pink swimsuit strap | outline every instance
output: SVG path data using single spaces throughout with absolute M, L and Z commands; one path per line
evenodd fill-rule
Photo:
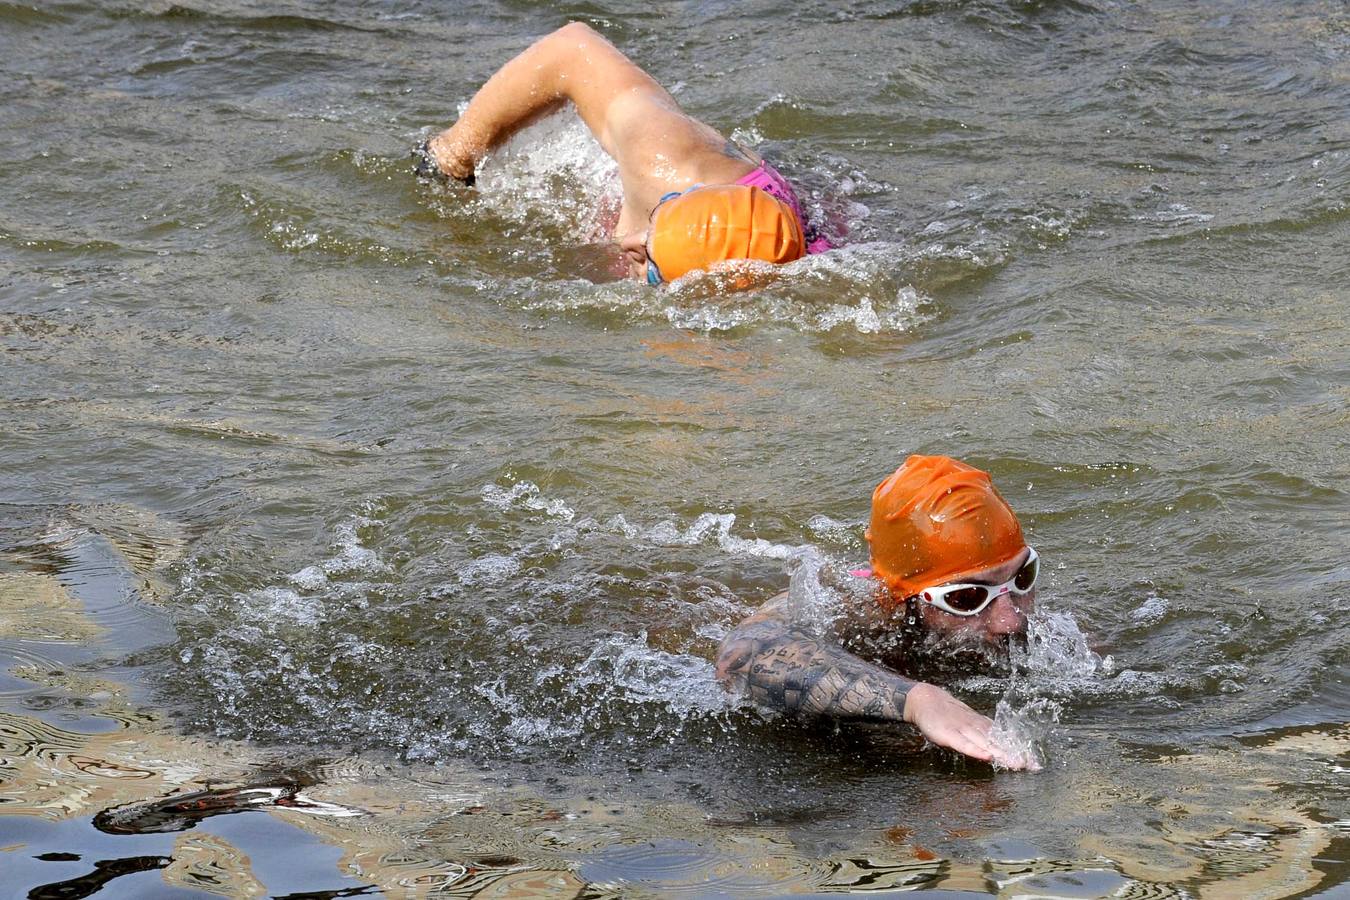
M 819 233 L 804 215 L 800 201 L 791 183 L 766 161 L 762 161 L 754 170 L 736 181 L 736 184 L 745 185 L 762 189 L 786 203 L 792 208 L 802 226 L 808 254 L 820 253 L 833 248 L 828 239 Z

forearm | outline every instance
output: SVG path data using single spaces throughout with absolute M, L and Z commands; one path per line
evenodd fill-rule
M 546 36 L 506 63 L 475 94 L 462 116 L 433 142 L 439 158 L 447 167 L 466 167 L 470 170 L 487 152 L 503 143 L 523 127 L 560 107 L 565 99 L 559 85 L 559 42 L 563 31 Z
M 724 642 L 718 658 L 718 673 L 725 681 L 742 686 L 747 695 L 757 703 L 799 716 L 882 721 L 904 721 L 907 694 L 916 683 L 857 657 L 838 646 L 815 639 L 779 622 L 762 621 L 738 627 Z
M 582 23 L 572 23 L 544 37 L 502 66 L 477 92 L 458 121 L 431 141 L 429 147 L 443 170 L 460 179 L 471 174 L 479 160 L 523 128 L 573 101 L 582 119 L 607 148 L 605 118 L 609 104 L 620 92 L 637 88 L 664 93 L 659 86 L 600 35 Z
M 768 603 L 729 634 L 719 650 L 717 677 L 731 686 L 740 686 L 755 702 L 799 716 L 912 723 L 929 742 L 975 758 L 1018 769 L 1034 769 L 1040 766 L 1033 756 L 1007 753 L 991 736 L 992 721 L 936 685 L 911 680 L 859 658 L 838 645 L 817 639 L 790 624 L 791 611 L 781 602 L 785 595 Z

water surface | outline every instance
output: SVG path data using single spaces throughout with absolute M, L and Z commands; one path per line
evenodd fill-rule
M 1343 4 L 1037 2 L 616 4 L 89 3 L 0 3 L 0 361 L 0 802 L 5 883 L 44 897 L 79 889 L 104 896 L 529 894 L 746 896 L 902 889 L 933 896 L 1332 897 L 1347 884 L 1347 400 L 1346 253 L 1350 219 L 1350 17 Z M 802 729 L 746 706 L 715 685 L 709 661 L 726 629 L 791 581 L 806 604 L 831 602 L 819 571 L 861 563 L 867 501 L 876 483 L 911 453 L 949 453 L 990 470 L 1046 563 L 1039 641 L 1018 678 L 969 678 L 960 693 L 1045 751 L 1041 774 L 998 773 L 921 747 L 903 730 Z M 603 224 L 617 194 L 612 165 L 567 114 L 526 133 L 485 165 L 477 192 L 417 182 L 407 154 L 514 51 L 570 18 L 591 22 L 673 90 L 689 111 L 758 150 L 794 179 L 844 248 L 785 268 L 748 293 L 699 277 L 660 291 L 616 280 Z

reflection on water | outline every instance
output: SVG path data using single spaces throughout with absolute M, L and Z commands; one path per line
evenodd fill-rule
M 112 880 L 130 874 L 163 869 L 171 865 L 171 858 L 158 856 L 143 856 L 109 860 L 99 860 L 94 865 L 94 871 L 82 876 L 32 888 L 27 895 L 30 900 L 67 900 L 86 897 L 99 891 Z
M 1350 729 L 1294 730 L 1253 739 L 1230 753 L 1155 755 L 1141 748 L 1131 765 L 1153 767 L 1153 795 L 1122 796 L 1114 779 L 1074 787 L 1071 797 L 1101 796 L 1099 808 L 1075 811 L 1100 827 L 1083 830 L 1076 857 L 1048 857 L 1017 836 L 1019 826 L 960 825 L 959 803 L 984 802 L 987 814 L 1011 802 L 986 795 L 980 784 L 947 783 L 944 843 L 959 852 L 940 854 L 924 844 L 936 835 L 923 825 L 831 835 L 810 826 L 811 816 L 736 823 L 678 803 L 634 803 L 584 779 L 555 783 L 551 798 L 445 765 L 428 768 L 393 765 L 378 756 L 322 761 L 291 751 L 185 738 L 151 714 L 131 714 L 105 689 L 90 715 L 114 717 L 117 729 L 87 734 L 14 713 L 0 713 L 0 835 L 15 879 L 27 880 L 30 898 L 90 896 L 116 880 L 157 873 L 165 885 L 222 896 L 260 896 L 290 889 L 263 876 L 255 863 L 276 850 L 249 837 L 260 829 L 220 828 L 238 813 L 276 817 L 298 836 L 281 840 L 299 845 L 304 832 L 341 851 L 328 872 L 306 875 L 327 878 L 324 896 L 361 896 L 372 890 L 398 896 L 607 896 L 619 893 L 751 895 L 929 889 L 1000 896 L 1093 897 L 1293 896 L 1320 883 L 1319 861 L 1344 838 L 1270 789 L 1299 777 L 1324 787 L 1341 774 L 1350 746 Z M 67 590 L 56 575 L 31 572 L 0 575 L 0 595 L 9 611 L 35 596 L 65 598 L 58 607 L 91 647 L 100 635 L 74 603 L 93 582 Z M 35 832 L 19 824 L 25 816 L 80 826 Z M 158 844 L 131 843 L 123 856 L 94 836 L 99 832 L 123 841 L 159 840 Z M 80 683 L 48 670 L 49 686 L 72 688 Z M 1117 819 L 1121 804 L 1138 804 L 1149 813 Z M 1073 768 L 1071 780 L 1092 779 L 1091 769 Z
M 343 851 L 332 874 L 387 890 L 439 896 L 603 895 L 636 887 L 664 894 L 760 895 L 778 892 L 857 892 L 919 887 L 964 890 L 1006 897 L 1156 897 L 1219 896 L 1291 896 L 1320 882 L 1316 864 L 1332 844 L 1334 832 L 1280 802 L 1258 778 L 1283 777 L 1280 756 L 1316 750 L 1344 755 L 1350 747 L 1350 731 L 1314 737 L 1284 736 L 1261 748 L 1244 771 L 1197 760 L 1197 769 L 1171 780 L 1178 793 L 1152 801 L 1164 825 L 1158 831 L 1082 837 L 1078 858 L 1046 858 L 1016 839 L 964 832 L 950 836 L 960 844 L 983 844 L 990 856 L 938 856 L 902 828 L 844 838 L 853 848 L 821 855 L 795 840 L 790 829 L 712 821 L 691 807 L 631 805 L 621 801 L 546 800 L 484 784 L 469 774 L 450 780 L 446 771 L 394 771 L 357 760 L 312 766 L 309 774 L 332 780 L 252 786 L 201 787 L 202 779 L 239 773 L 238 756 L 229 746 L 196 744 L 159 730 L 82 737 L 9 716 L 1 833 L 14 831 L 14 816 L 85 820 L 111 835 L 180 834 L 158 854 L 97 861 L 92 872 L 47 882 L 33 897 L 75 896 L 67 891 L 96 888 L 119 876 L 156 868 L 169 884 L 233 896 L 263 894 L 268 888 L 252 869 L 246 830 L 224 835 L 204 831 L 215 816 L 248 811 L 276 816 Z M 27 841 L 7 846 L 8 854 L 61 859 L 77 869 L 79 854 L 61 854 L 62 845 Z M 1221 786 L 1234 798 L 1233 806 L 1215 807 L 1188 797 L 1212 798 Z M 82 849 L 89 837 L 68 829 L 55 838 Z M 69 786 L 56 803 L 47 787 L 56 779 Z M 161 769 L 136 769 L 131 762 L 152 759 Z

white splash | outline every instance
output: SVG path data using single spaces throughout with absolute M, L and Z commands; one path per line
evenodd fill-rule
M 521 568 L 520 561 L 509 555 L 489 554 L 472 561 L 456 570 L 455 575 L 461 584 L 466 586 L 499 584 L 518 574 Z
M 561 230 L 580 243 L 606 240 L 623 198 L 616 162 L 601 148 L 571 106 L 524 129 L 482 161 L 476 174 L 477 201 L 506 217 L 535 224 L 543 221 Z
M 1100 656 L 1089 647 L 1087 637 L 1071 614 L 1039 607 L 1029 616 L 1025 649 L 1014 648 L 1011 653 L 1013 675 L 996 707 L 991 737 L 1003 761 L 995 760 L 995 768 L 1026 768 L 1033 771 L 1043 768 L 1047 757 L 1046 748 L 1062 708 L 1050 695 L 1063 696 L 1082 691 L 1084 687 L 1096 688 L 1113 670 L 1112 658 Z
M 627 281 L 596 285 L 584 280 L 522 279 L 514 286 L 495 282 L 490 288 L 532 310 L 561 311 L 599 309 L 635 316 L 665 318 L 673 327 L 706 332 L 726 331 L 760 323 L 787 323 L 814 333 L 846 328 L 861 334 L 908 331 L 922 320 L 917 310 L 925 299 L 896 276 L 906 263 L 933 257 L 948 257 L 980 267 L 1000 264 L 1002 257 L 979 252 L 979 247 L 929 245 L 918 249 L 894 242 L 857 243 L 780 266 L 746 263 L 721 271 L 692 273 L 660 291 Z M 471 202 L 526 229 L 553 228 L 577 243 L 609 243 L 623 199 L 617 164 L 603 150 L 570 107 L 520 132 L 481 163 Z M 857 170 L 841 176 L 819 162 L 815 173 L 834 185 L 826 198 L 804 193 L 802 199 L 816 220 L 843 234 L 870 214 L 866 206 L 846 198 L 861 185 L 877 186 Z M 754 132 L 738 133 L 748 145 L 758 144 Z
M 1046 743 L 1061 712 L 1060 704 L 1047 698 L 1035 698 L 1016 708 L 1008 697 L 998 701 L 990 735 L 992 742 L 998 751 L 994 763 L 995 768 L 1024 768 L 1034 772 L 1045 767 L 1046 761 Z
M 270 631 L 275 625 L 283 623 L 301 626 L 313 626 L 323 621 L 326 615 L 322 599 L 312 596 L 303 596 L 290 589 L 274 586 L 270 586 L 257 590 L 233 594 L 233 606 L 238 616 L 242 619 L 262 624 L 265 629 Z
M 841 544 L 853 547 L 858 545 L 858 537 L 861 533 L 860 528 L 860 523 L 843 522 L 822 514 L 818 514 L 811 517 L 806 523 L 807 528 L 820 539 L 837 544 Z
M 734 535 L 731 531 L 736 521 L 735 513 L 703 513 L 698 516 L 693 523 L 683 528 L 673 521 L 665 521 L 646 528 L 635 528 L 620 516 L 612 517 L 608 525 L 631 539 L 640 538 L 659 546 L 693 546 L 711 541 L 724 551 L 735 556 L 780 559 L 788 559 L 799 551 L 799 547 L 777 543 L 758 538 L 746 538 Z
M 371 576 L 387 573 L 389 569 L 376 552 L 362 544 L 361 529 L 376 524 L 374 520 L 358 513 L 334 528 L 333 555 L 284 576 L 288 586 L 276 584 L 230 594 L 228 601 L 223 597 L 207 598 L 197 605 L 214 615 L 220 615 L 222 604 L 228 614 L 259 629 L 260 634 L 271 633 L 281 626 L 312 627 L 324 621 L 328 614 L 328 604 L 338 599 L 359 603 L 369 584 L 363 581 L 336 580 L 352 575 Z M 184 577 L 182 585 L 185 591 L 196 589 L 203 573 L 190 570 Z
M 843 612 L 842 593 L 833 586 L 837 581 L 837 573 L 827 558 L 816 548 L 809 545 L 797 548 L 788 565 L 790 575 L 788 597 L 795 610 L 794 621 L 816 634 L 827 634 Z
M 576 512 L 561 500 L 553 500 L 543 496 L 538 486 L 528 480 L 514 483 L 508 490 L 494 484 L 483 485 L 481 496 L 484 502 L 499 509 L 506 510 L 516 507 L 542 512 L 551 517 L 562 519 L 569 522 L 574 518 Z
M 361 516 L 355 516 L 347 521 L 341 523 L 335 528 L 336 538 L 333 546 L 338 550 L 337 554 L 324 560 L 320 565 L 325 573 L 330 576 L 356 574 L 381 574 L 389 571 L 389 567 L 382 562 L 375 551 L 364 546 L 359 533 L 360 529 L 375 524 L 374 520 Z
M 1014 668 L 1024 671 L 1028 680 L 1037 685 L 1048 683 L 1066 684 L 1090 681 L 1100 675 L 1109 675 L 1114 672 L 1114 663 L 1111 657 L 1101 657 L 1089 647 L 1087 638 L 1070 612 L 1050 611 L 1039 606 L 1028 619 L 1026 648 L 1013 651 Z
M 361 529 L 376 524 L 374 520 L 363 515 L 355 515 L 335 527 L 335 539 L 332 546 L 337 552 L 331 556 L 288 575 L 287 580 L 294 586 L 304 591 L 317 591 L 327 585 L 332 577 L 352 575 L 379 575 L 390 571 L 388 565 L 383 562 L 375 551 L 364 546 L 360 534 Z
M 1155 223 L 1166 226 L 1181 226 L 1208 223 L 1214 219 L 1214 215 L 1196 212 L 1184 204 L 1180 203 L 1172 203 L 1165 209 L 1131 217 L 1134 221 Z
M 684 717 L 719 712 L 741 706 L 741 701 L 723 688 L 716 679 L 713 664 L 699 657 L 673 654 L 649 647 L 645 631 L 635 636 L 612 634 L 602 639 L 577 669 L 577 676 L 568 689 L 575 691 L 597 688 L 605 695 L 618 694 L 634 701 L 660 703 L 671 713 Z

